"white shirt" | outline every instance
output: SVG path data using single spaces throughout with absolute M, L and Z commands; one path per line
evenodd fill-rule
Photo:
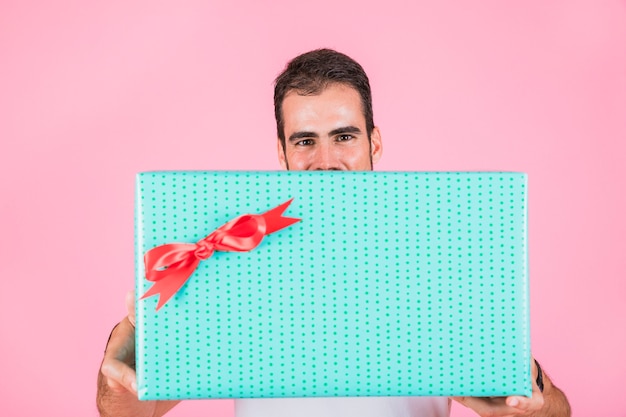
M 241 399 L 235 401 L 235 417 L 242 417 L 449 417 L 450 405 L 447 397 L 334 397 L 330 398 L 277 398 L 255 399 Z

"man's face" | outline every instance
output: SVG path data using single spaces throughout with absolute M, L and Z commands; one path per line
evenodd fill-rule
M 382 153 L 382 144 L 379 129 L 375 127 L 371 135 L 371 145 L 367 135 L 366 124 L 358 91 L 352 87 L 341 84 L 331 84 L 318 95 L 301 96 L 292 90 L 285 96 L 282 107 L 284 123 L 285 147 L 278 140 L 278 154 L 281 165 L 284 169 L 297 170 L 372 170 L 372 164 L 378 161 Z

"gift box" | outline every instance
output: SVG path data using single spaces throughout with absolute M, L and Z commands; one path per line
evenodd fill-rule
M 527 175 L 519 173 L 325 172 L 202 172 L 146 172 L 137 175 L 136 212 L 136 363 L 139 399 L 367 396 L 497 396 L 531 395 L 527 250 Z

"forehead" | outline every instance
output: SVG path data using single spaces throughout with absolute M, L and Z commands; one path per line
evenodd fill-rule
M 282 107 L 284 120 L 286 129 L 290 126 L 294 128 L 298 125 L 304 123 L 343 123 L 360 124 L 365 122 L 361 100 L 359 92 L 353 87 L 343 84 L 331 84 L 317 94 L 307 95 L 302 95 L 294 90 L 289 91 L 285 96 Z

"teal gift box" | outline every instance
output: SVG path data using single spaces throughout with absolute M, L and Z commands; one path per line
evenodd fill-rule
M 328 172 L 289 171 L 273 172 L 148 172 L 138 174 L 136 200 L 136 363 L 139 399 L 367 396 L 488 396 L 531 395 L 527 247 L 527 177 L 520 173 Z M 176 276 L 173 266 L 146 266 L 146 252 L 174 243 L 194 244 L 209 236 L 224 235 L 224 226 L 249 213 L 253 219 L 282 205 L 283 216 L 301 220 L 262 236 L 252 249 L 236 251 L 217 250 L 197 261 L 189 277 L 162 307 L 156 305 L 163 294 L 141 297 L 156 284 L 145 278 L 151 274 Z M 186 267 L 190 263 L 169 254 Z

